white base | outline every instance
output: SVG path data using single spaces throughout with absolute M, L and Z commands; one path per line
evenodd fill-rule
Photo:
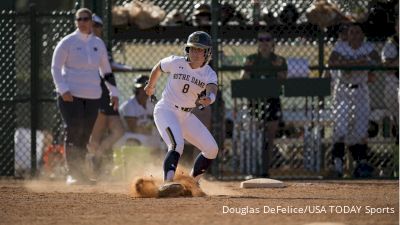
M 242 182 L 241 183 L 240 187 L 243 188 L 282 188 L 288 186 L 281 181 L 265 178 L 259 178 L 257 179 L 252 179 Z

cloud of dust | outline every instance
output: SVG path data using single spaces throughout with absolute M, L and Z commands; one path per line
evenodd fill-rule
M 107 167 L 111 169 L 111 175 L 103 176 L 99 177 L 98 185 L 75 185 L 69 186 L 65 184 L 65 179 L 51 180 L 47 177 L 42 176 L 36 179 L 26 181 L 24 185 L 28 190 L 35 192 L 47 193 L 52 192 L 69 193 L 67 192 L 88 193 L 110 193 L 131 194 L 132 184 L 140 178 L 153 179 L 157 187 L 162 184 L 163 176 L 163 166 L 164 152 L 156 152 L 141 150 L 136 151 L 132 149 L 129 154 L 125 154 L 123 158 L 114 158 Z M 238 195 L 238 193 L 221 182 L 209 181 L 201 178 L 200 183 L 201 190 L 209 196 L 226 195 Z M 180 162 L 176 173 L 177 177 L 188 177 L 191 168 L 191 164 L 187 164 Z
M 161 180 L 163 172 L 162 166 L 164 154 L 160 152 L 145 151 L 149 149 L 138 149 L 138 151 L 131 149 L 128 154 L 123 155 L 123 157 L 115 158 L 103 166 L 111 172 L 106 175 L 99 175 L 98 182 L 96 185 L 66 185 L 65 181 L 65 177 L 59 177 L 56 179 L 50 179 L 48 175 L 42 174 L 38 177 L 24 182 L 24 187 L 29 190 L 34 192 L 43 193 L 58 192 L 63 193 L 74 192 L 91 193 L 95 192 L 100 193 L 116 193 L 127 194 L 129 191 L 129 184 L 137 177 L 152 177 Z

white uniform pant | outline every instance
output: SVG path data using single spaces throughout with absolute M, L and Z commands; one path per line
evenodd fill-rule
M 168 146 L 168 150 L 175 150 L 182 155 L 184 146 L 184 139 L 199 149 L 206 158 L 210 159 L 214 159 L 217 157 L 218 149 L 217 143 L 209 131 L 197 117 L 190 112 L 186 112 L 176 108 L 174 104 L 161 100 L 157 104 L 154 110 L 154 119 L 158 130 L 162 138 Z
M 334 107 L 333 111 L 334 115 L 334 132 L 333 136 L 334 142 L 344 142 L 350 145 L 358 144 L 362 144 L 365 139 L 368 135 L 368 130 L 370 110 L 369 92 L 367 84 L 364 83 L 358 84 L 358 87 L 351 87 L 347 84 L 339 82 L 335 84 L 334 94 Z

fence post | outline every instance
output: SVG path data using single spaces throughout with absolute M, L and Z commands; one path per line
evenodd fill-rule
M 218 53 L 218 19 L 219 7 L 218 0 L 212 0 L 211 11 L 212 9 L 211 20 L 211 28 L 212 46 L 212 58 L 213 58 L 212 62 L 212 66 L 216 73 L 218 74 L 218 63 L 219 65 L 218 58 L 219 60 Z
M 105 0 L 106 12 L 106 14 L 104 14 L 103 21 L 105 22 L 106 26 L 106 33 L 105 40 L 107 49 L 111 51 L 112 47 L 112 35 L 113 31 L 112 22 L 112 7 L 113 5 L 112 0 Z M 106 17 L 106 21 L 105 19 Z
M 17 90 L 16 79 L 16 17 L 15 8 L 10 8 L 8 12 L 4 10 L 0 13 L 0 17 L 3 23 L 9 23 L 9 28 L 0 30 L 0 45 L 2 48 L 0 58 L 0 89 L 1 87 L 0 96 L 0 176 L 14 176 L 15 168 L 15 147 L 14 136 L 16 129 L 16 105 L 15 98 Z
M 224 137 L 223 133 L 224 127 L 223 129 L 224 123 L 224 112 L 223 108 L 224 106 L 222 96 L 222 91 L 221 93 L 222 88 L 219 88 L 219 92 L 217 96 L 217 99 L 213 108 L 213 117 L 212 115 L 213 126 L 212 127 L 214 136 L 219 147 L 220 151 L 219 157 L 217 157 L 210 172 L 217 178 L 221 178 L 221 173 L 220 175 L 221 170 L 223 154 Z M 218 79 L 219 87 L 223 86 L 222 85 L 222 76 L 218 73 L 219 65 L 218 46 L 219 48 L 218 37 L 218 24 L 219 16 L 218 18 L 219 10 L 219 5 L 218 0 L 212 0 L 211 5 L 211 28 L 210 32 L 212 39 L 212 67 L 218 75 Z
M 318 74 L 319 78 L 323 77 L 324 69 L 325 65 L 324 64 L 325 57 L 324 52 L 325 43 L 324 40 L 326 29 L 327 28 L 320 28 L 318 32 L 319 61 L 318 62 L 319 72 Z M 321 139 L 321 144 L 316 146 L 320 147 L 318 148 L 320 149 L 316 150 L 319 155 L 317 153 L 318 169 L 318 173 L 321 170 L 326 169 L 324 168 L 325 162 L 325 146 L 323 145 Z M 318 103 L 317 101 L 316 118 L 317 116 L 316 121 L 319 121 L 319 114 L 320 110 L 325 108 L 324 97 L 317 96 L 319 97 L 317 97 Z M 324 127 L 320 128 L 318 124 L 317 124 L 316 128 L 320 130 L 318 130 L 314 131 L 318 133 L 317 137 L 323 138 L 325 134 Z
M 319 30 L 318 28 L 318 65 L 319 77 L 322 77 L 324 70 L 324 36 L 324 28 L 320 28 Z
M 31 111 L 31 167 L 31 176 L 35 176 L 37 170 L 36 165 L 37 157 L 36 152 L 36 133 L 38 122 L 38 92 L 39 94 L 38 87 L 39 66 L 40 60 L 39 62 L 40 57 L 39 48 L 38 32 L 38 28 L 36 19 L 37 15 L 36 11 L 35 4 L 30 4 L 30 22 L 31 52 L 31 95 L 30 99 Z

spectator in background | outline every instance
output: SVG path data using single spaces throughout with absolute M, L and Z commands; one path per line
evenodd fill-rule
M 385 79 L 386 83 L 384 92 L 385 100 L 386 105 L 391 114 L 392 120 L 396 127 L 396 136 L 398 142 L 399 118 L 399 70 L 395 71 L 391 71 L 386 74 Z M 398 18 L 396 18 L 395 29 L 396 33 L 392 36 L 388 38 L 387 42 L 385 44 L 381 54 L 382 61 L 385 66 L 395 67 L 399 65 L 399 29 Z
M 192 15 L 192 22 L 193 26 L 210 26 L 211 24 L 211 8 L 209 4 L 205 3 L 197 3 L 194 7 L 194 11 Z
M 277 55 L 274 51 L 275 42 L 273 36 L 267 32 L 260 32 L 257 37 L 258 49 L 258 53 L 247 56 L 244 65 L 247 66 L 262 67 L 267 68 L 263 71 L 257 70 L 246 70 L 242 72 L 241 79 L 262 79 L 269 78 L 286 79 L 287 75 L 287 64 L 286 59 L 281 56 Z M 251 101 L 250 105 L 253 115 L 257 112 L 257 108 L 261 107 L 264 110 L 258 115 L 265 122 L 267 143 L 262 157 L 263 165 L 263 170 L 262 177 L 269 177 L 268 171 L 271 165 L 272 155 L 272 151 L 274 147 L 274 140 L 282 118 L 281 103 L 279 98 L 268 98 L 260 101 L 258 100 Z
M 84 170 L 85 160 L 89 138 L 98 114 L 101 94 L 99 71 L 101 76 L 105 79 L 106 86 L 110 92 L 111 103 L 114 110 L 118 110 L 118 91 L 108 58 L 106 48 L 103 41 L 92 34 L 92 12 L 86 8 L 80 8 L 75 15 L 75 23 L 77 30 L 63 38 L 55 48 L 53 56 L 51 70 L 56 89 L 58 96 L 57 102 L 63 119 L 65 130 L 65 148 L 66 158 L 69 170 L 69 175 L 67 178 L 67 184 L 91 183 L 87 175 Z
M 332 152 L 335 171 L 337 176 L 343 176 L 343 160 L 345 148 L 346 143 L 356 163 L 356 166 L 353 172 L 353 177 L 368 177 L 372 175 L 373 168 L 367 164 L 367 143 L 370 108 L 368 82 L 370 74 L 368 70 L 349 71 L 347 70 L 337 70 L 337 81 L 335 84 L 333 95 L 334 106 L 333 110 L 334 128 L 333 141 L 334 143 Z M 365 36 L 359 23 L 352 23 L 348 25 L 347 34 L 347 41 L 335 46 L 329 59 L 329 66 L 351 66 L 349 67 L 376 65 L 379 63 L 379 56 L 372 44 L 364 40 Z
M 134 80 L 133 94 L 130 99 L 124 102 L 119 109 L 126 132 L 123 138 L 119 141 L 118 145 L 129 144 L 134 144 L 131 142 L 141 145 L 154 148 L 158 148 L 160 145 L 159 137 L 155 128 L 153 119 L 153 115 L 154 105 L 146 94 L 144 90 L 146 83 L 149 79 L 149 77 L 144 75 L 140 75 Z
M 97 118 L 93 128 L 88 147 L 91 163 L 93 163 L 92 167 L 93 171 L 92 178 L 94 179 L 105 169 L 103 163 L 111 163 L 110 159 L 112 155 L 112 145 L 121 138 L 124 133 L 124 130 L 117 110 L 114 110 L 109 98 L 110 94 L 105 84 L 105 79 L 100 77 L 101 81 L 102 95 L 101 94 L 100 106 Z M 93 22 L 93 34 L 100 38 L 103 36 L 103 21 L 98 15 L 93 14 L 92 18 Z M 112 53 L 108 52 L 110 64 L 113 72 L 127 72 L 132 71 L 132 68 L 128 66 L 115 63 L 112 58 Z

